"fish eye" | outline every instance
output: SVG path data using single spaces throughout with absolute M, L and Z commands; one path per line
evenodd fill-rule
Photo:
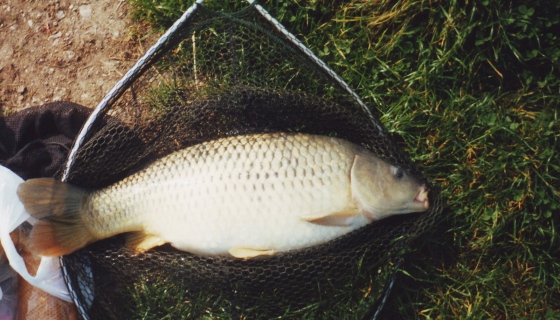
M 403 169 L 398 167 L 394 167 L 393 169 L 393 173 L 396 178 L 398 179 L 402 179 L 404 176 L 404 171 Z

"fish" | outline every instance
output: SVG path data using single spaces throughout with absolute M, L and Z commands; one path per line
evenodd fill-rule
M 20 200 L 30 215 L 39 220 L 31 232 L 31 250 L 42 256 L 59 256 L 69 254 L 91 243 L 119 234 L 125 234 L 126 244 L 139 254 L 152 248 L 167 243 L 180 250 L 200 255 L 216 255 L 247 259 L 305 248 L 324 243 L 388 216 L 426 211 L 429 207 L 428 187 L 400 167 L 389 164 L 361 146 L 339 138 L 311 134 L 278 132 L 274 133 L 239 135 L 207 141 L 176 151 L 153 162 L 141 170 L 108 187 L 97 190 L 89 190 L 50 178 L 30 179 L 19 185 L 17 192 Z

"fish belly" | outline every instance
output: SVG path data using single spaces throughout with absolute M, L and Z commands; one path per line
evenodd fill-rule
M 353 205 L 349 177 L 354 155 L 353 149 L 343 141 L 327 137 L 296 134 L 263 134 L 261 135 L 237 136 L 208 142 L 173 153 L 155 162 L 144 170 L 103 191 L 106 199 L 94 201 L 106 205 L 106 209 L 121 212 L 104 219 L 104 227 L 110 228 L 109 224 L 141 226 L 144 232 L 158 237 L 181 250 L 202 254 L 224 254 L 233 248 L 244 248 L 281 251 L 297 249 L 326 242 L 366 224 L 364 218 L 349 226 L 326 226 L 304 221 L 305 216 L 342 212 Z M 108 207 L 116 201 L 120 202 L 120 209 Z M 115 199 L 107 200 L 109 194 Z

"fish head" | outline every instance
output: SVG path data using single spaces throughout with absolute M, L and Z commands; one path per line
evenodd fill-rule
M 392 165 L 368 153 L 356 155 L 351 172 L 351 182 L 352 194 L 354 199 L 364 215 L 371 220 L 378 220 L 392 215 L 403 214 L 426 211 L 429 207 L 428 189 L 426 185 L 422 183 L 403 169 L 397 166 Z

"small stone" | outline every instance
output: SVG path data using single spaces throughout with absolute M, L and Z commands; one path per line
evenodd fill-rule
M 62 36 L 62 32 L 60 31 L 56 33 L 50 36 L 49 35 L 49 39 L 57 39 L 61 37 Z
M 81 5 L 79 8 L 79 13 L 82 18 L 88 18 L 91 16 L 92 10 L 91 5 Z
M 71 51 L 65 51 L 65 55 L 66 54 L 68 60 L 71 60 L 75 58 L 76 56 L 75 52 Z
M 19 93 L 23 95 L 26 91 L 26 87 L 22 85 L 20 86 L 18 86 L 17 91 Z
M 62 96 L 66 95 L 67 91 L 67 89 L 66 88 L 62 88 L 56 87 L 53 92 L 55 94 L 58 96 Z
M 55 18 L 58 20 L 63 20 L 61 19 L 65 18 L 66 15 L 64 11 L 61 10 L 59 11 L 55 14 Z
M 28 20 L 27 23 L 29 27 L 33 27 L 34 24 L 32 20 Z

